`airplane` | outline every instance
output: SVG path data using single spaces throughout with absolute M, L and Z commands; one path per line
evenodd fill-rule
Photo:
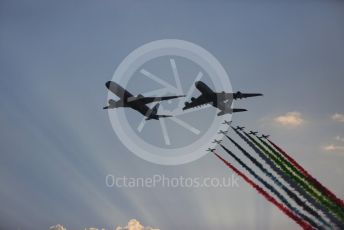
M 228 126 L 233 122 L 231 121 L 223 120 L 225 121 L 221 124 L 227 124 Z
M 237 130 L 244 130 L 245 127 L 243 125 L 242 127 L 238 126 L 234 129 Z
M 211 142 L 214 143 L 220 144 L 222 141 L 223 140 L 218 140 L 215 139 L 215 140 Z
M 270 135 L 266 135 L 262 134 L 259 138 L 263 139 L 267 139 L 271 136 Z
M 221 130 L 217 132 L 220 134 L 227 134 L 228 132 L 229 131 L 225 131 Z
M 259 133 L 256 131 L 250 131 L 249 134 L 256 135 Z
M 233 100 L 245 98 L 250 97 L 261 96 L 264 94 L 256 93 L 242 93 L 239 91 L 235 93 L 215 92 L 211 89 L 202 81 L 195 82 L 195 86 L 202 94 L 197 98 L 192 97 L 190 102 L 185 102 L 185 106 L 184 106 L 183 110 L 185 110 L 193 108 L 207 104 L 210 104 L 215 107 L 221 110 L 217 115 L 219 116 L 230 113 L 241 112 L 248 111 L 245 109 L 241 109 L 231 108 L 232 102 Z
M 209 152 L 214 152 L 216 149 L 207 148 L 209 149 L 205 150 Z
M 152 109 L 145 104 L 167 100 L 173 99 L 186 96 L 184 95 L 175 96 L 155 97 L 145 97 L 141 94 L 134 96 L 128 91 L 116 83 L 111 81 L 107 81 L 105 85 L 107 89 L 113 93 L 121 99 L 117 101 L 110 99 L 107 106 L 103 107 L 103 109 L 110 109 L 122 107 L 128 107 L 133 109 L 137 111 L 146 117 L 146 120 L 154 119 L 157 120 L 160 118 L 173 117 L 170 115 L 159 115 L 157 114 L 160 103 L 156 104 Z

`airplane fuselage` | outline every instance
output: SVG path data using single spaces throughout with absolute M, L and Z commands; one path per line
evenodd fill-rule
M 230 114 L 238 112 L 242 112 L 247 111 L 246 109 L 232 108 L 233 100 L 245 98 L 249 97 L 262 96 L 262 94 L 252 93 L 242 93 L 239 91 L 235 93 L 230 93 L 222 91 L 223 92 L 215 92 L 202 81 L 195 82 L 195 87 L 200 91 L 201 95 L 196 98 L 192 97 L 190 102 L 185 102 L 185 107 L 184 105 L 183 110 L 189 109 L 201 106 L 206 104 L 210 104 L 215 107 L 221 111 L 216 115 L 220 116 L 226 114 Z
M 128 107 L 133 109 L 137 111 L 143 115 L 146 116 L 150 116 L 148 115 L 152 114 L 153 110 L 146 105 L 138 102 L 132 101 L 134 102 L 128 102 L 127 99 L 124 99 L 124 101 L 123 106 L 120 107 Z
M 225 110 L 230 109 L 230 105 L 232 104 L 233 98 L 234 97 L 230 96 L 224 92 L 220 93 L 217 93 L 215 92 L 207 86 L 204 82 L 200 81 L 199 81 L 195 83 L 195 87 L 206 97 L 207 97 L 213 106 L 218 108 L 221 110 Z M 223 103 L 226 101 L 229 100 L 226 104 Z

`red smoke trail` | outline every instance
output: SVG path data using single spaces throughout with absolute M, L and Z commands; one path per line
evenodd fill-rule
M 310 218 L 306 215 L 305 215 L 299 210 L 290 203 L 272 184 L 270 184 L 256 173 L 252 168 L 247 165 L 238 157 L 231 151 L 221 144 L 219 145 L 232 157 L 247 171 L 257 180 L 263 184 L 267 190 L 268 190 L 278 198 L 286 207 L 287 208 L 292 211 L 300 218 L 304 220 L 310 224 L 313 228 L 320 229 L 321 227 L 318 223 L 314 222 L 313 219 Z
M 283 171 L 282 172 L 282 168 L 278 168 L 273 161 L 260 150 L 258 146 L 256 146 L 254 142 L 253 144 L 253 139 L 249 135 L 245 133 L 243 134 L 239 132 L 240 131 L 234 129 L 237 134 L 259 155 L 264 161 L 267 164 L 285 181 L 289 184 L 289 186 L 299 193 L 302 196 L 314 207 L 315 207 L 323 213 L 335 226 L 341 226 L 343 225 L 341 221 L 337 219 L 329 209 L 321 204 L 317 199 L 309 194 L 305 191 L 304 191 L 302 186 L 299 184 Z
M 272 203 L 288 216 L 301 226 L 304 229 L 313 229 L 310 225 L 295 215 L 288 209 L 280 203 L 273 197 L 265 191 L 265 190 L 255 183 L 244 174 L 241 172 L 230 163 L 223 158 L 221 156 L 214 152 L 215 156 L 217 156 L 220 160 L 237 174 L 241 177 L 250 185 L 254 188 L 269 201 Z
M 255 158 L 230 137 L 226 135 L 225 136 L 249 159 L 249 160 L 267 176 L 279 187 L 292 199 L 307 212 L 308 212 L 312 215 L 323 224 L 327 225 L 325 220 L 312 208 L 307 205 L 307 203 L 300 199 L 298 195 L 291 190 L 286 186 L 279 181 L 274 175 Z M 300 211 L 300 217 L 303 217 L 306 221 L 308 217 L 303 215 Z M 286 202 L 284 202 L 286 206 L 290 208 L 290 203 L 288 206 Z M 312 221 L 308 220 L 308 221 L 312 226 Z M 228 153 L 229 150 L 223 146 Z M 295 213 L 299 212 L 297 209 Z M 282 198 L 281 201 L 283 202 Z
M 340 199 L 335 196 L 335 194 L 334 194 L 324 186 L 317 180 L 313 177 L 300 165 L 290 156 L 283 150 L 278 146 L 272 142 L 273 141 L 268 140 L 272 146 L 276 148 L 286 159 L 290 161 L 294 166 L 295 167 L 303 173 L 306 178 L 310 181 L 321 191 L 334 201 L 335 203 L 343 208 L 344 207 L 344 203 L 343 200 Z

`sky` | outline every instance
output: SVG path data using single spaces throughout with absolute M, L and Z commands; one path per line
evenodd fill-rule
M 265 97 L 240 101 L 235 104 L 249 111 L 233 115 L 233 122 L 261 132 L 271 134 L 271 139 L 283 147 L 318 179 L 340 197 L 344 197 L 343 173 L 344 155 L 344 90 L 344 1 L 136 1 L 117 1 L 111 0 L 91 1 L 1 0 L 0 5 L 0 119 L 0 229 L 46 229 L 61 223 L 67 230 L 93 227 L 111 229 L 117 226 L 126 226 L 129 220 L 136 219 L 144 226 L 162 229 L 276 229 L 294 229 L 296 225 L 240 179 L 239 187 L 223 188 L 108 188 L 104 180 L 108 174 L 130 177 L 149 177 L 156 174 L 172 177 L 224 177 L 232 174 L 222 163 L 209 154 L 192 163 L 176 166 L 163 166 L 144 161 L 133 154 L 122 144 L 112 129 L 107 112 L 102 110 L 107 100 L 105 82 L 111 79 L 116 68 L 127 55 L 135 49 L 149 42 L 162 39 L 180 39 L 194 43 L 206 49 L 216 57 L 228 73 L 234 91 L 261 92 Z

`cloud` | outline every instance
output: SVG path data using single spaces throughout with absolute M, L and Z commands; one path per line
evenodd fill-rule
M 344 137 L 338 136 L 337 137 L 336 135 L 335 140 L 342 142 L 344 142 Z
M 344 123 L 344 114 L 336 113 L 334 114 L 333 114 L 331 118 L 333 119 L 331 120 L 335 120 L 333 121 Z
M 114 229 L 117 230 L 160 230 L 160 229 L 149 227 L 145 227 L 140 224 L 140 222 L 135 219 L 131 219 L 125 227 L 121 227 L 119 226 Z M 62 225 L 58 224 L 58 225 L 52 226 L 48 229 L 51 230 L 67 230 Z M 85 230 L 98 230 L 98 228 L 85 228 Z M 106 229 L 101 229 L 104 230 Z
M 59 224 L 58 225 L 52 226 L 48 229 L 51 230 L 66 230 L 66 228 L 63 228 L 65 227 Z M 98 230 L 98 228 L 94 228 L 93 227 L 89 228 L 85 228 L 85 230 Z
M 158 229 L 157 229 L 149 227 L 143 227 L 140 223 L 140 222 L 134 219 L 133 219 L 129 221 L 127 226 L 125 227 L 116 227 L 115 230 L 160 230 Z
M 297 112 L 289 112 L 284 115 L 279 116 L 274 119 L 275 122 L 283 126 L 290 127 L 297 127 L 303 124 L 304 123 L 304 119 L 302 117 L 301 113 Z
M 340 152 L 344 151 L 344 146 L 340 146 L 331 144 L 324 147 L 325 152 L 326 151 L 330 151 L 328 152 L 333 151 L 342 151 Z
M 65 227 L 59 224 L 58 225 L 52 226 L 48 229 L 51 230 L 66 230 L 66 228 L 63 228 Z

